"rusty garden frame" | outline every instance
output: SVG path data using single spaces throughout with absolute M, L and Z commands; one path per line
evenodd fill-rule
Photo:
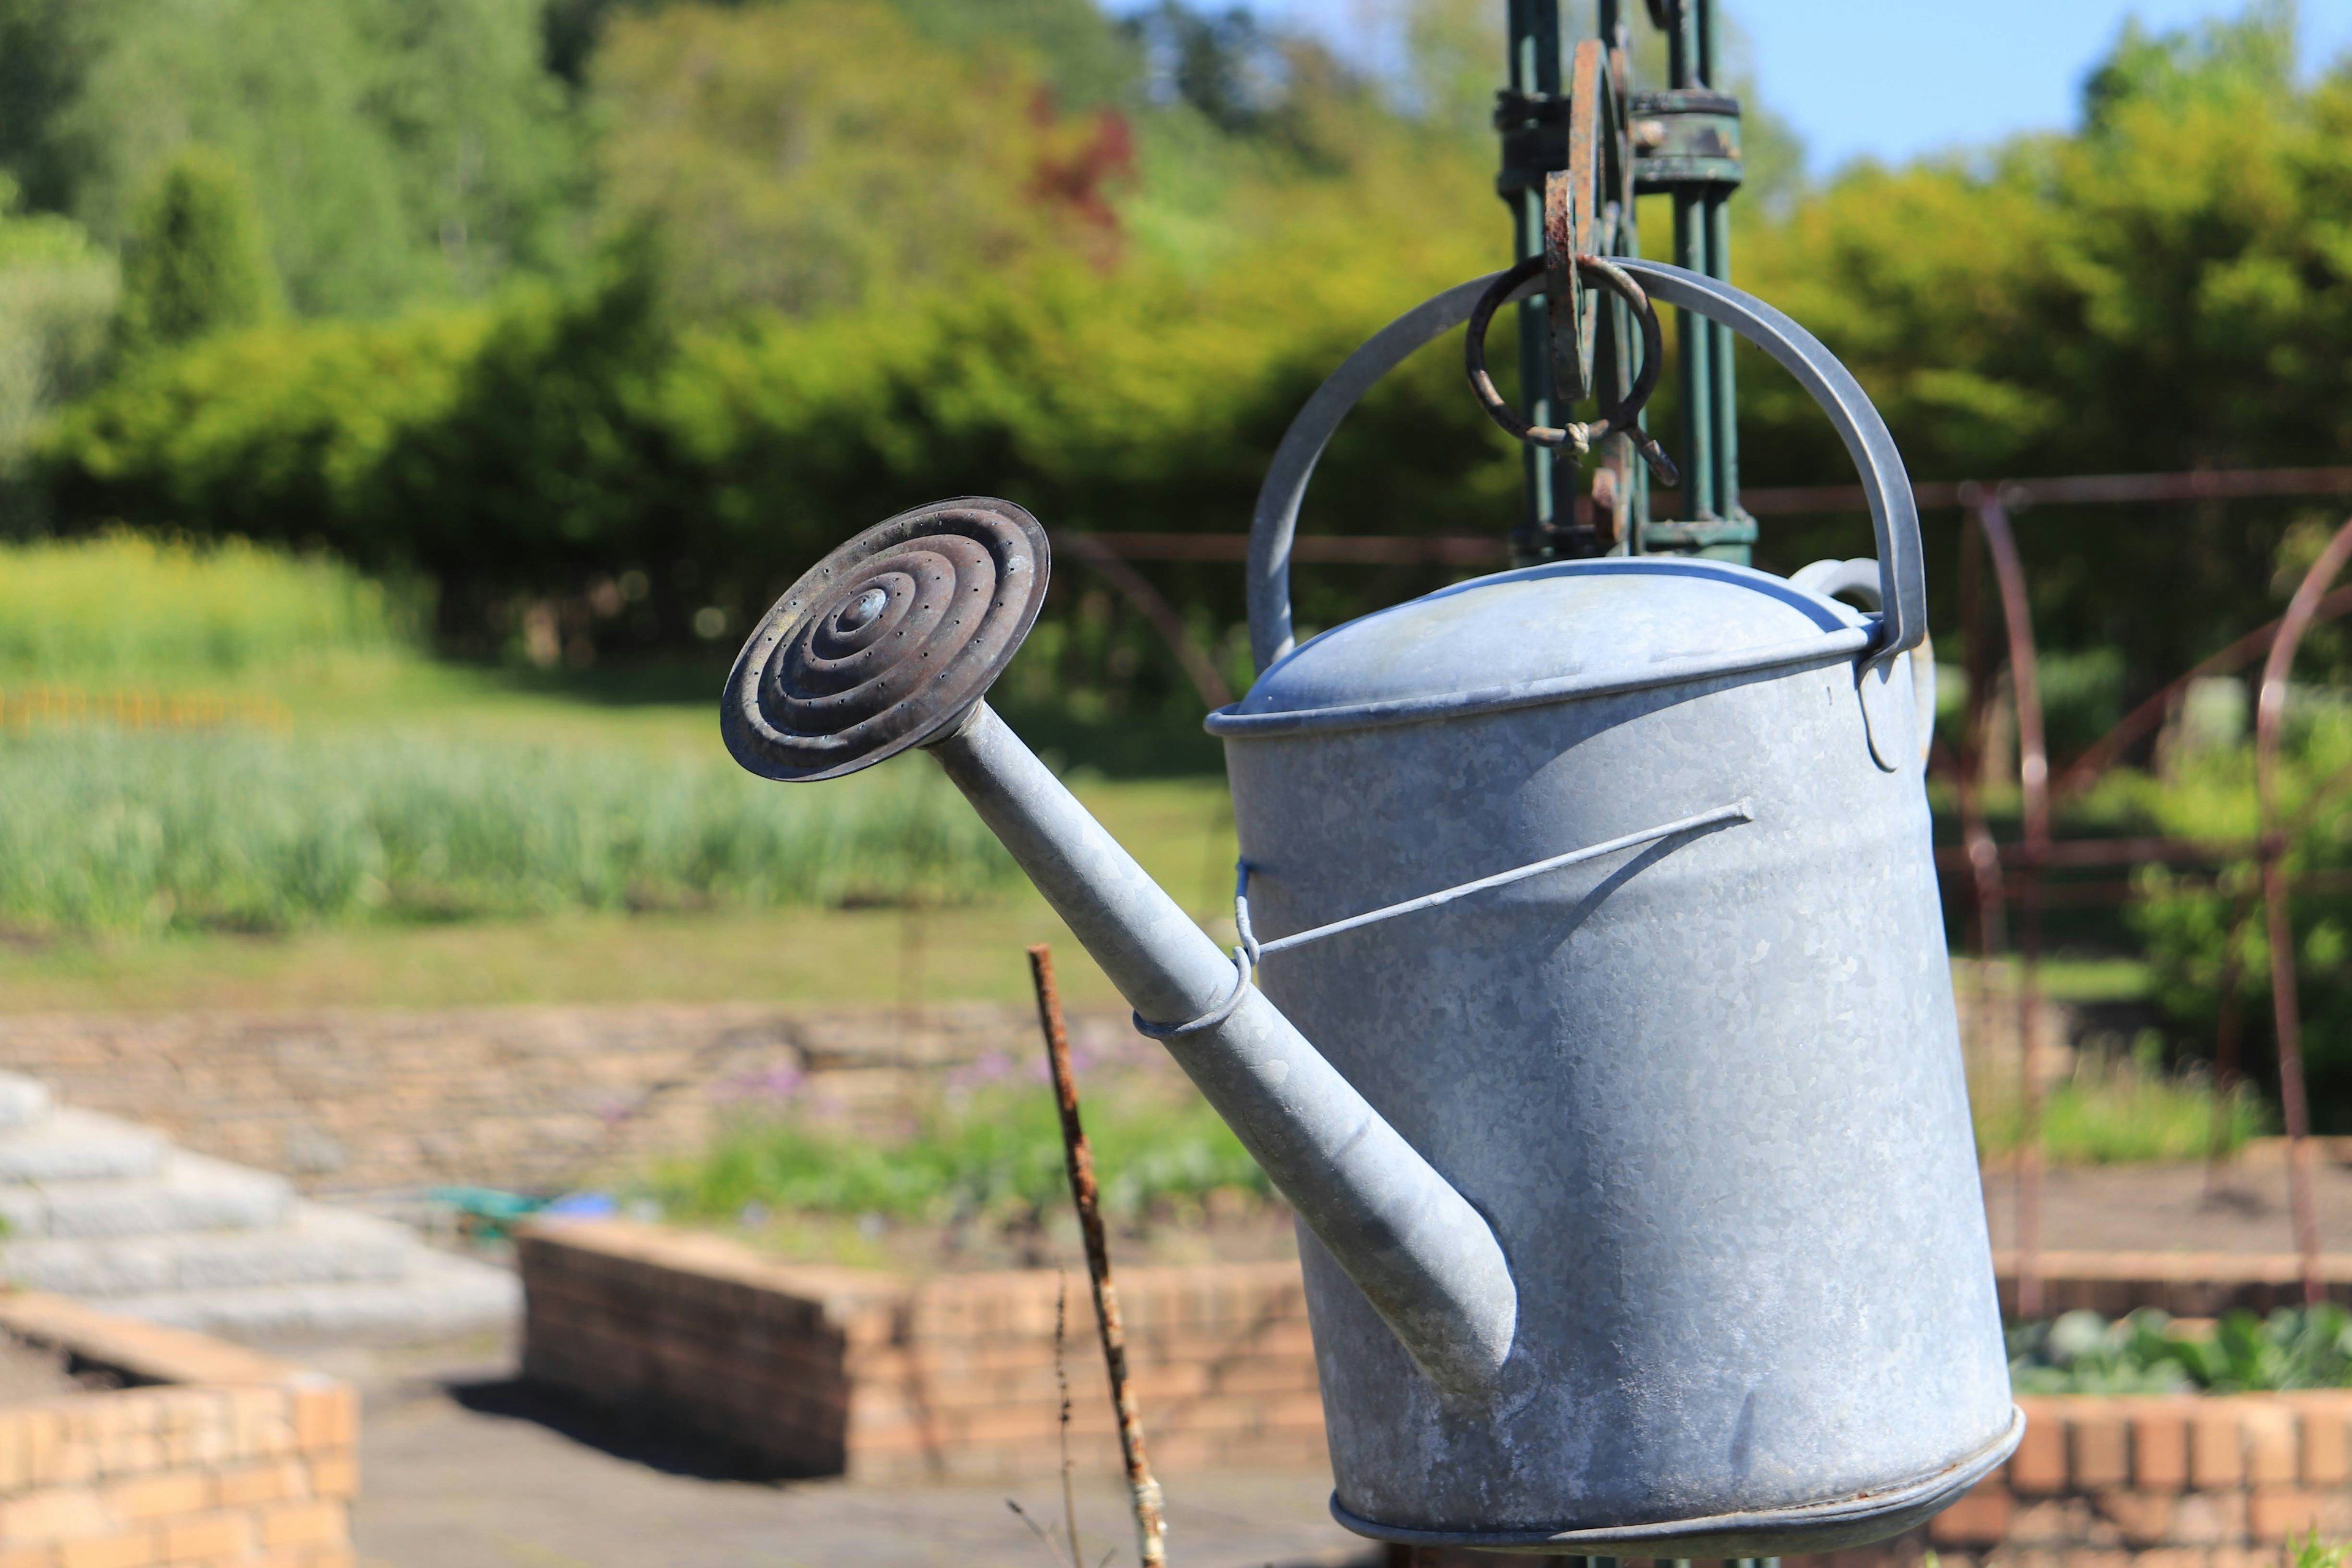
M 2039 1262 L 2042 1176 L 2039 1039 L 2045 873 L 2054 866 L 2225 860 L 2252 852 L 2259 870 L 2256 889 L 2237 898 L 2225 920 L 2215 1045 L 2214 1126 L 2209 1154 L 2209 1180 L 2222 1158 L 2229 1097 L 2240 1078 L 2242 952 L 2256 900 L 2263 904 L 2288 1151 L 2289 1198 L 2302 1292 L 2306 1306 L 2323 1301 L 2308 1098 L 2303 1073 L 2298 984 L 2290 897 L 2295 884 L 2316 889 L 2323 878 L 2290 879 L 2284 862 L 2294 839 L 2326 803 L 2352 788 L 2352 767 L 2320 784 L 2291 823 L 2279 824 L 2276 775 L 2289 675 L 2305 636 L 2316 620 L 2352 609 L 2352 589 L 2330 591 L 2352 554 L 2352 521 L 2342 525 L 2302 578 L 2284 615 L 2206 658 L 2144 700 L 2088 750 L 2052 786 L 2040 700 L 2038 655 L 2022 568 L 2009 515 L 2010 501 L 2027 487 L 1961 485 L 1955 498 L 1966 510 L 1959 582 L 1968 688 L 1956 781 L 1963 834 L 1962 856 L 1975 899 L 1979 972 L 2004 945 L 2006 905 L 2013 889 L 2017 903 L 2020 1133 L 2013 1198 L 2018 1314 L 2031 1320 L 2043 1310 Z M 2192 680 L 2244 667 L 2263 657 L 2256 706 L 2257 837 L 2251 846 L 2136 840 L 2058 842 L 2051 836 L 2052 800 L 2081 793 L 2159 726 Z M 2001 610 L 2018 742 L 2022 835 L 2006 854 L 1989 831 L 1981 801 L 1983 752 L 1994 707 L 1990 638 L 1984 635 L 1981 554 L 1992 565 Z

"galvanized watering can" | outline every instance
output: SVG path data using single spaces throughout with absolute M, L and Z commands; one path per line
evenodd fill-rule
M 1208 726 L 1224 739 L 1244 862 L 1239 949 L 1222 952 L 981 700 L 1037 615 L 1048 570 L 1043 530 L 1008 502 L 963 499 L 902 514 L 855 538 L 801 579 L 754 630 L 730 676 L 722 728 L 742 765 L 777 780 L 837 777 L 911 746 L 927 747 L 1296 1208 L 1341 1522 L 1387 1541 L 1602 1555 L 1738 1557 L 1830 1550 L 1896 1534 L 1949 1502 L 2008 1456 L 2022 1430 L 2009 1388 L 1921 784 L 1925 706 L 1908 656 L 1926 631 L 1921 551 L 1912 494 L 1885 427 L 1852 377 L 1790 319 L 1724 284 L 1661 263 L 1623 262 L 1654 297 L 1727 323 L 1790 368 L 1836 425 L 1867 487 L 1879 559 L 1809 567 L 1795 579 L 1682 557 L 1601 558 L 1498 573 L 1291 643 L 1286 563 L 1300 494 L 1325 440 L 1362 392 L 1411 351 L 1465 320 L 1486 279 L 1438 296 L 1371 340 L 1309 402 L 1281 447 L 1254 521 L 1249 607 L 1260 679 Z M 1869 616 L 1826 595 L 1859 588 L 1880 610 Z

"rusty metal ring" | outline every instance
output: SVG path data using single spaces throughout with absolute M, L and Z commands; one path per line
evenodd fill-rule
M 1622 399 L 1604 404 L 1600 416 L 1590 423 L 1570 423 L 1561 426 L 1535 426 L 1524 418 L 1496 390 L 1486 364 L 1485 340 L 1493 314 L 1518 289 L 1544 272 L 1545 258 L 1540 255 L 1528 258 L 1496 278 L 1475 304 L 1468 321 L 1465 350 L 1465 370 L 1474 395 L 1491 419 L 1517 439 L 1543 447 L 1568 447 L 1581 454 L 1594 442 L 1614 434 L 1628 434 L 1661 483 L 1671 487 L 1679 483 L 1678 468 L 1652 437 L 1638 427 L 1638 415 L 1656 388 L 1663 356 L 1662 332 L 1655 310 L 1639 283 L 1605 258 L 1582 254 L 1574 258 L 1580 275 L 1622 298 L 1642 323 L 1643 348 L 1642 363 L 1633 385 Z

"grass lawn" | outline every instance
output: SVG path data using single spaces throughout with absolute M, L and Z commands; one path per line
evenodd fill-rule
M 185 931 L 148 937 L 0 938 L 0 1011 L 104 1011 L 726 1000 L 836 1005 L 1026 999 L 1025 945 L 1050 941 L 1074 1005 L 1118 1005 L 1118 997 L 1026 883 L 979 903 L 914 910 L 802 907 L 410 923 L 388 921 L 268 935 Z M 695 668 L 551 675 L 433 663 L 397 654 L 352 653 L 238 677 L 155 683 L 156 689 L 265 694 L 285 703 L 296 735 L 397 734 L 579 752 L 583 766 L 614 752 L 689 759 L 717 757 L 716 671 Z M 1234 838 L 1221 778 L 1108 779 L 1079 770 L 1070 781 L 1083 801 L 1187 909 L 1220 928 L 1228 912 Z M 2042 966 L 2046 990 L 2056 1001 L 2113 1001 L 2146 994 L 2147 970 L 2133 959 L 2057 959 Z M 778 789 L 857 790 L 857 778 Z M 0 692 L 24 686 L 0 668 Z
M 150 937 L 0 938 L 0 1012 L 320 1006 L 431 1006 L 502 1003 L 740 1000 L 842 1004 L 1025 998 L 1025 945 L 1051 941 L 1072 1003 L 1114 1005 L 1117 996 L 1053 914 L 1025 884 L 978 904 L 913 910 L 803 907 L 423 923 L 382 921 L 264 936 L 181 931 Z M 297 735 L 428 735 L 578 752 L 583 767 L 615 751 L 691 759 L 719 757 L 715 672 L 690 668 L 556 678 L 355 653 L 269 674 L 177 683 L 180 689 L 265 693 L 285 703 Z M 1221 779 L 1108 780 L 1078 772 L 1071 781 L 1077 794 L 1180 901 L 1208 919 L 1226 913 L 1235 847 Z M 774 789 L 856 791 L 856 779 Z
M 1110 987 L 1027 884 L 973 867 L 984 846 L 940 851 L 961 859 L 919 908 L 832 908 L 824 900 L 876 896 L 823 879 L 825 866 L 882 876 L 889 852 L 919 842 L 884 801 L 929 765 L 910 757 L 870 774 L 812 786 L 750 785 L 724 762 L 716 730 L 719 661 L 551 672 L 436 661 L 418 654 L 391 598 L 341 569 L 235 547 L 214 553 L 120 537 L 74 544 L 0 548 L 0 742 L 17 809 L 0 798 L 0 1012 L 728 1000 L 890 1005 L 1026 996 L 1025 945 L 1052 941 L 1074 1004 L 1116 1005 Z M 1222 932 L 1229 910 L 1233 828 L 1213 745 L 1180 713 L 1079 724 L 1070 713 L 1013 713 L 1051 763 L 1059 748 L 1134 776 L 1071 773 L 1074 790 L 1178 900 Z M 283 746 L 247 731 L 76 748 L 52 731 L 99 727 L 131 695 L 259 699 L 288 732 Z M 2137 963 L 2059 962 L 2043 971 L 2053 997 L 2105 1001 L 2146 991 Z M 767 853 L 768 883 L 695 882 L 698 847 L 725 831 L 737 866 Z M 677 763 L 719 773 L 738 798 L 733 816 L 663 794 Z M 761 848 L 754 828 L 797 815 L 801 848 Z M 468 877 L 535 878 L 536 900 L 466 887 Z M 635 828 L 654 836 L 634 863 L 598 847 Z M 933 820 L 968 824 L 967 807 L 943 790 Z M 379 859 L 333 857 L 373 833 Z M 801 810 L 816 799 L 849 803 L 842 812 Z

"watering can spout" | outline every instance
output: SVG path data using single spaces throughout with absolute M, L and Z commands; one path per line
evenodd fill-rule
M 1489 1223 L 1348 1083 L 980 699 L 1030 628 L 1043 598 L 1049 554 L 1043 529 L 1011 503 L 970 498 L 902 513 L 845 543 L 795 584 L 752 632 L 730 675 L 721 731 L 735 760 L 762 776 L 794 782 L 839 777 L 911 747 L 927 747 L 1142 1018 L 1179 1026 L 1153 1031 L 1443 1394 L 1471 1398 L 1491 1392 L 1512 1346 L 1517 1313 L 1515 1284 Z
M 1511 1347 L 1517 1315 L 1517 1288 L 1488 1222 L 1359 1094 L 1262 993 L 1240 983 L 1235 965 L 983 702 L 928 749 L 1141 1017 L 1176 1022 L 1219 1017 L 1200 1026 L 1160 1031 L 1171 1054 L 1441 1391 L 1464 1397 L 1492 1394 Z

